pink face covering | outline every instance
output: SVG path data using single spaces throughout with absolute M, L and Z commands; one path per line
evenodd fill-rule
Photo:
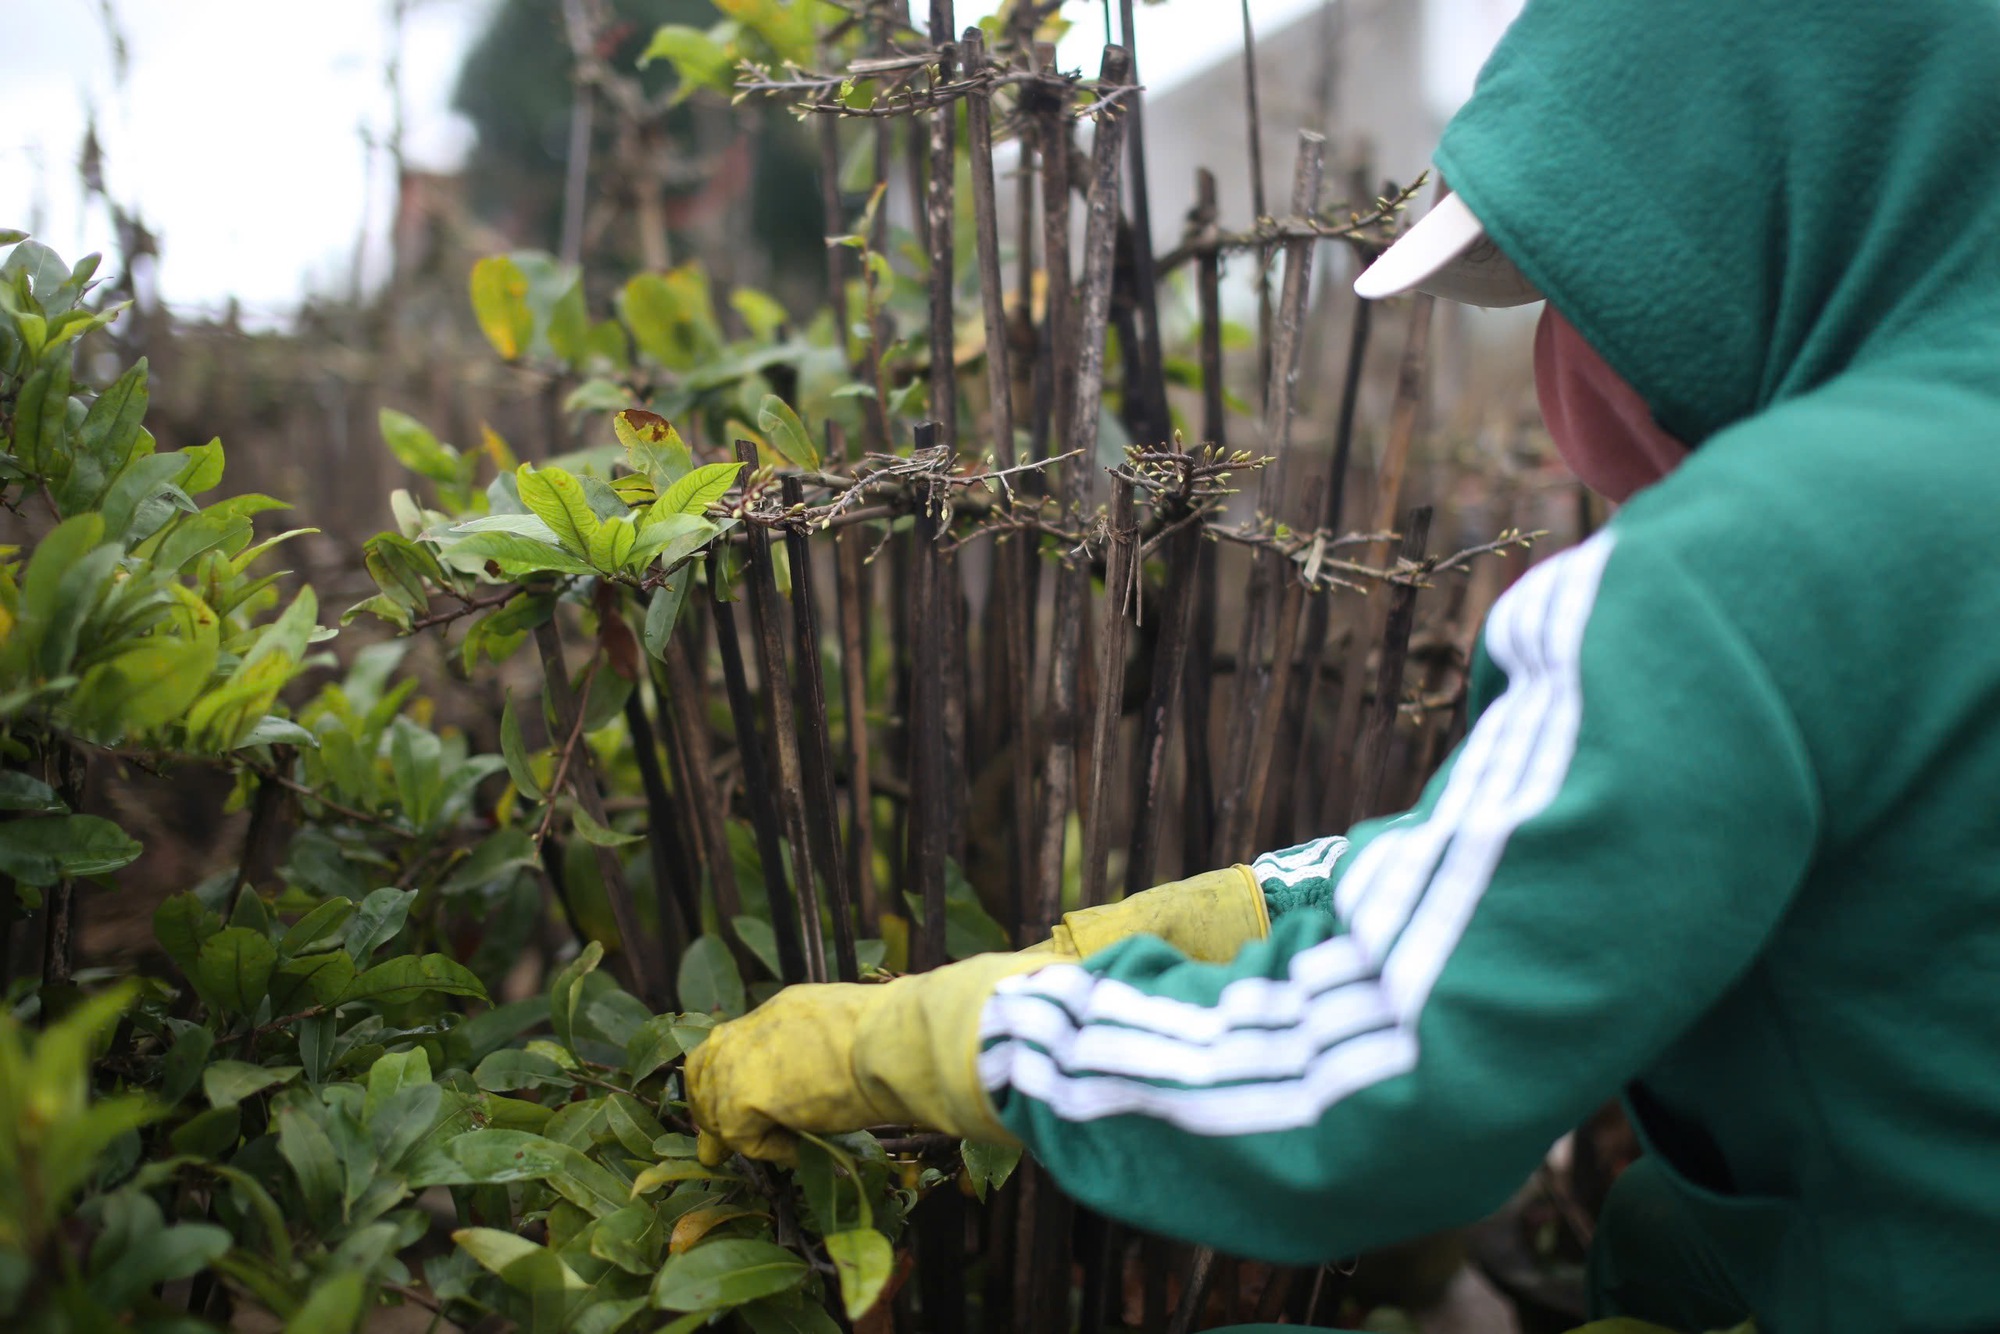
M 1585 485 L 1614 502 L 1622 502 L 1643 487 L 1662 478 L 1685 458 L 1689 449 L 1657 426 L 1644 400 L 1552 306 L 1546 306 L 1537 329 L 1534 361 L 1538 399 L 1549 431 L 1564 461 Z

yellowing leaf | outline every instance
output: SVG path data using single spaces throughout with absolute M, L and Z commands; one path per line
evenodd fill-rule
M 491 425 L 481 422 L 482 446 L 493 462 L 497 470 L 503 472 L 513 471 L 518 465 L 513 451 L 503 437 Z
M 670 422 L 656 414 L 642 409 L 628 409 L 613 415 L 614 432 L 626 451 L 628 467 L 651 480 L 656 489 L 667 487 L 689 471 L 693 465 L 691 453 Z
M 631 1197 L 636 1199 L 668 1184 L 690 1180 L 739 1181 L 740 1177 L 703 1166 L 699 1161 L 680 1159 L 660 1163 L 642 1171 L 634 1181 L 631 1188 Z
M 715 1228 L 727 1222 L 744 1217 L 766 1217 L 765 1212 L 752 1208 L 729 1206 L 718 1206 L 693 1210 L 681 1216 L 676 1222 L 669 1239 L 668 1248 L 670 1254 L 678 1255 L 689 1249 Z
M 525 349 L 533 329 L 533 314 L 527 304 L 528 280 L 517 264 L 507 256 L 489 256 L 476 262 L 471 273 L 470 290 L 475 316 L 483 332 L 499 354 L 508 361 L 516 360 Z
M 737 288 L 731 294 L 729 300 L 731 306 L 744 321 L 756 338 L 763 340 L 772 338 L 789 318 L 786 308 L 774 298 L 759 290 L 751 288 Z

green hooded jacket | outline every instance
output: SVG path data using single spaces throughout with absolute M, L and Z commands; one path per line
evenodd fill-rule
M 2000 1330 L 2000 509 L 2000 0 L 1531 0 L 1446 134 L 1437 163 L 1501 246 L 1695 453 L 1587 543 L 1539 563 L 1493 609 L 1475 665 L 1473 728 L 1412 812 L 1258 860 L 1275 931 L 1226 965 L 1195 964 L 1150 937 L 1004 983 L 982 1013 L 981 1077 L 1006 1123 L 1071 1194 L 1109 1215 L 1251 1257 L 1318 1262 L 1474 1218 L 1504 1202 L 1560 1134 L 1622 1092 L 1652 1155 L 1766 1333 Z

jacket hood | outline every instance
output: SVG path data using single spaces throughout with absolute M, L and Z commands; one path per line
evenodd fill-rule
M 2000 353 L 2000 4 L 1993 0 L 1531 0 L 1482 71 L 1474 96 L 1447 127 L 1436 162 L 1503 250 L 1647 402 L 1660 425 L 1688 445 L 1869 361 L 1914 350 Z

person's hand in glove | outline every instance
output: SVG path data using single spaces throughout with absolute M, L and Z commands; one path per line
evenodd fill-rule
M 1262 891 L 1249 866 L 1235 865 L 1142 891 L 1118 902 L 1068 913 L 1054 928 L 1050 939 L 1027 948 L 1022 954 L 1046 956 L 1053 961 L 1081 960 L 1130 935 L 1149 934 L 1162 938 L 1192 959 L 1208 962 L 1229 962 L 1244 944 L 1269 936 L 1270 923 Z
M 819 984 L 790 986 L 741 1019 L 722 1024 L 688 1057 L 685 1074 L 690 1113 L 702 1133 L 702 1158 L 713 1166 L 729 1148 L 751 1157 L 787 1163 L 795 1161 L 796 1130 L 829 1135 L 885 1124 L 911 1124 L 987 1142 L 1015 1142 L 998 1121 L 977 1077 L 979 1012 L 1002 978 L 1063 962 L 1054 956 L 1020 953 L 983 955 L 883 984 Z

